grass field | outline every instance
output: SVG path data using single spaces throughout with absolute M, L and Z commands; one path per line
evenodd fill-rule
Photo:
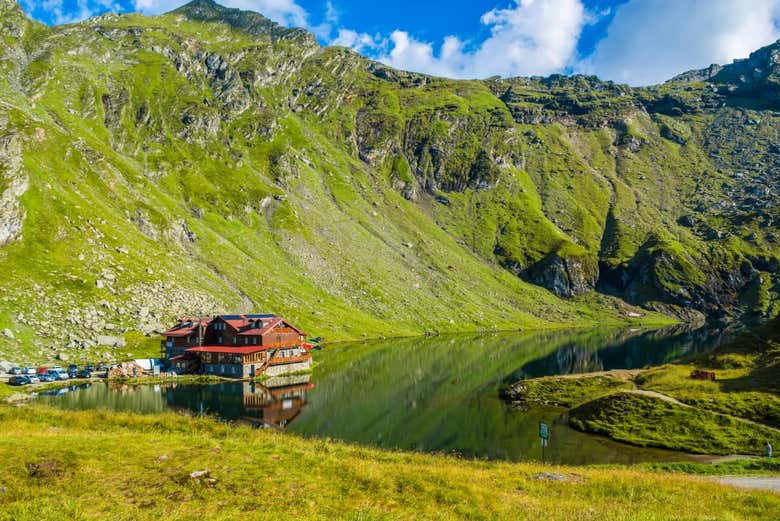
M 380 451 L 327 440 L 309 440 L 270 431 L 261 431 L 173 414 L 149 416 L 95 412 L 68 412 L 35 406 L 20 408 L 0 407 L 0 454 L 6 470 L 0 475 L 0 520 L 65 519 L 337 519 L 364 520 L 449 519 L 648 520 L 768 520 L 780 510 L 780 497 L 771 493 L 739 490 L 684 476 L 630 468 L 578 468 L 465 460 L 446 456 Z M 208 470 L 208 477 L 190 478 L 191 472 Z

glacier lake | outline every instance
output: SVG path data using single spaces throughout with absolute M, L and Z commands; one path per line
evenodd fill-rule
M 693 459 L 684 453 L 635 447 L 570 429 L 562 410 L 542 406 L 518 411 L 499 398 L 499 391 L 508 384 L 526 378 L 617 369 L 631 369 L 660 364 L 711 349 L 723 340 L 720 330 L 671 328 L 652 330 L 623 329 L 579 330 L 408 338 L 327 345 L 314 353 L 316 366 L 311 374 L 268 379 L 260 382 L 238 381 L 213 384 L 165 383 L 132 385 L 115 382 L 94 382 L 43 393 L 36 399 L 62 408 L 123 410 L 150 414 L 173 410 L 195 415 L 212 415 L 222 420 L 297 433 L 307 437 L 325 437 L 385 448 L 454 454 L 470 458 L 500 459 L 515 461 L 540 459 L 539 421 L 548 423 L 552 431 L 545 455 L 546 461 L 569 464 L 626 463 Z

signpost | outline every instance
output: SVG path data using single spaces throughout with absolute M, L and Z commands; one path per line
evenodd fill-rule
M 542 454 L 542 461 L 544 464 L 545 458 L 545 448 L 548 444 L 549 432 L 549 427 L 547 423 L 542 420 L 539 424 L 539 435 L 541 440 Z

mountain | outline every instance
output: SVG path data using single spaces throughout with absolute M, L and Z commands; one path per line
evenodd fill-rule
M 736 87 L 730 65 L 709 76 L 692 74 L 653 88 L 631 88 L 585 76 L 458 81 L 395 70 L 340 47 L 321 47 L 305 30 L 284 28 L 259 15 L 199 0 L 159 17 L 107 14 L 80 23 L 48 28 L 29 20 L 13 1 L 0 0 L 0 107 L 0 333 L 0 353 L 22 351 L 33 358 L 103 344 L 148 344 L 150 334 L 176 315 L 249 310 L 276 311 L 313 333 L 333 339 L 624 321 L 638 313 L 657 320 L 655 310 L 688 320 L 761 318 L 777 313 L 780 267 L 777 227 L 780 110 L 771 72 L 749 88 Z M 758 52 L 759 60 L 776 55 L 776 45 Z
M 721 94 L 731 98 L 758 98 L 759 106 L 764 105 L 775 109 L 780 103 L 780 39 L 777 42 L 753 52 L 747 59 L 736 60 L 731 64 L 723 66 L 714 64 L 705 69 L 684 73 L 669 81 L 672 82 L 685 82 L 706 81 L 717 86 Z

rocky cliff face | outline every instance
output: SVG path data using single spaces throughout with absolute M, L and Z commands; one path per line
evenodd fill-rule
M 62 348 L 64 334 L 73 348 L 96 345 L 98 336 L 120 336 L 137 343 L 175 314 L 267 308 L 330 338 L 358 338 L 364 334 L 402 334 L 621 319 L 621 308 L 593 292 L 687 318 L 765 317 L 778 311 L 780 251 L 777 240 L 780 125 L 773 88 L 777 45 L 756 52 L 747 62 L 691 73 L 659 87 L 634 89 L 589 77 L 522 78 L 457 81 L 394 70 L 341 48 L 320 48 L 307 32 L 281 27 L 258 15 L 199 0 L 161 17 L 107 15 L 69 26 L 48 28 L 30 22 L 10 0 L 0 0 L 0 65 L 6 73 L 0 80 L 0 255 L 1 280 L 0 329 L 11 329 L 14 340 L 0 339 L 0 349 L 35 347 L 36 357 Z

